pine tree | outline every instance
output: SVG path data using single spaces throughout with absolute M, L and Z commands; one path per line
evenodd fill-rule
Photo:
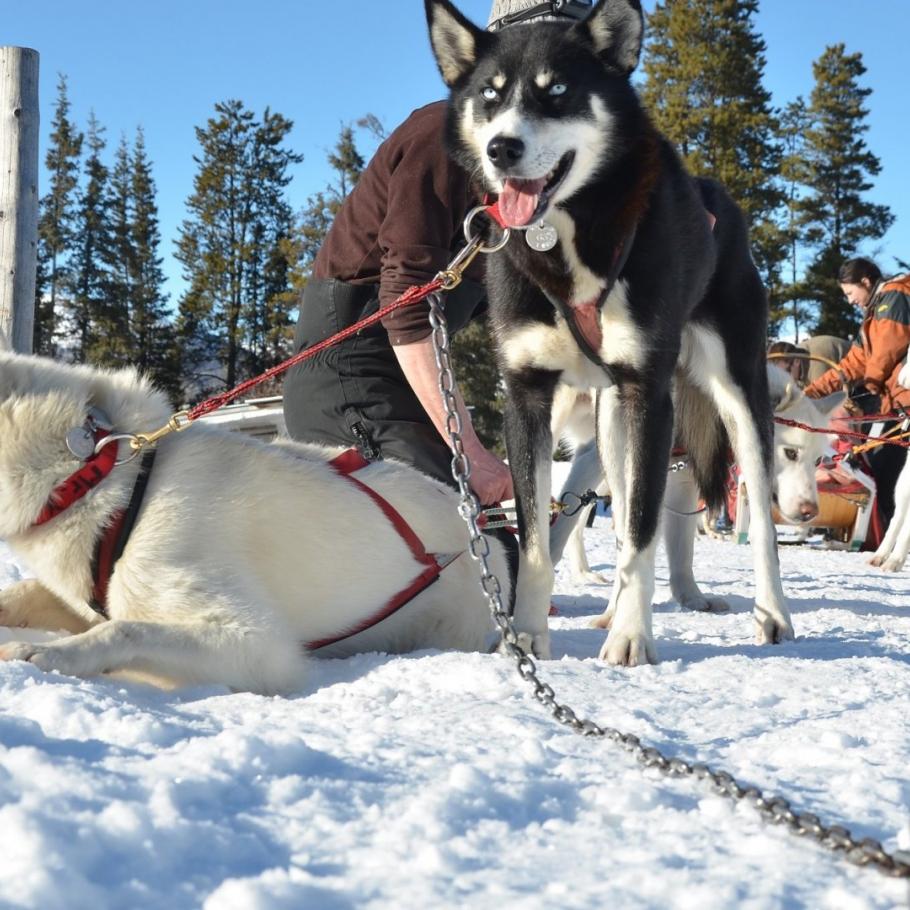
M 354 187 L 362 174 L 365 162 L 358 150 L 355 142 L 353 130 L 350 126 L 342 126 L 334 151 L 328 155 L 328 161 L 337 174 L 337 185 L 334 191 L 335 215 L 344 200 Z
M 868 149 L 864 136 L 868 130 L 866 101 L 872 89 L 861 87 L 860 80 L 866 71 L 861 53 L 847 54 L 843 43 L 828 47 L 813 65 L 815 82 L 808 109 L 811 126 L 805 136 L 807 163 L 806 181 L 808 192 L 800 206 L 806 242 L 816 253 L 805 278 L 811 295 L 820 305 L 820 314 L 817 329 L 818 333 L 848 336 L 855 331 L 857 320 L 854 308 L 844 299 L 837 282 L 837 273 L 844 260 L 853 256 L 864 243 L 882 237 L 894 219 L 888 207 L 867 201 L 864 196 L 872 186 L 870 179 L 881 172 L 880 160 Z
M 180 301 L 178 330 L 184 353 L 184 372 L 195 388 L 190 394 L 197 395 L 214 381 L 232 387 L 249 367 L 250 344 L 262 343 L 263 264 L 271 259 L 271 247 L 281 245 L 275 229 L 275 206 L 289 180 L 287 169 L 302 158 L 282 145 L 293 124 L 287 118 L 266 111 L 260 124 L 239 100 L 216 104 L 216 116 L 195 131 L 202 150 L 192 196 L 186 201 L 191 216 L 183 222 L 177 246 L 177 259 L 182 263 L 189 288 Z
M 780 113 L 780 133 L 783 149 L 781 165 L 781 175 L 785 196 L 783 233 L 788 249 L 788 260 L 786 264 L 786 276 L 782 281 L 777 308 L 771 314 L 770 324 L 776 328 L 786 320 L 792 325 L 795 339 L 799 343 L 801 331 L 806 335 L 812 317 L 805 284 L 801 277 L 802 218 L 800 209 L 801 191 L 807 177 L 805 138 L 809 125 L 809 118 L 804 99 L 800 96 Z
M 68 98 L 66 77 L 60 74 L 57 87 L 57 100 L 45 165 L 49 175 L 50 191 L 41 199 L 38 232 L 38 264 L 33 349 L 38 354 L 54 354 L 56 324 L 58 317 L 58 301 L 66 295 L 70 282 L 67 253 L 73 243 L 76 212 L 79 163 L 83 137 L 69 120 L 70 104 Z
M 293 124 L 281 115 L 266 111 L 256 130 L 252 150 L 253 166 L 249 191 L 254 195 L 256 215 L 251 227 L 251 242 L 247 266 L 248 286 L 244 315 L 248 333 L 248 371 L 254 375 L 274 365 L 289 354 L 292 337 L 292 307 L 287 304 L 290 265 L 286 256 L 287 243 L 292 227 L 292 210 L 284 192 L 291 179 L 287 172 L 289 166 L 302 159 L 281 146 Z
M 76 215 L 71 260 L 71 296 L 64 307 L 69 333 L 69 355 L 77 362 L 117 364 L 106 356 L 109 338 L 103 322 L 103 313 L 107 305 L 108 285 L 107 264 L 110 258 L 110 235 L 107 218 L 108 171 L 100 158 L 106 144 L 103 137 L 104 129 L 97 121 L 94 112 L 90 112 L 86 140 L 89 151 L 84 163 L 84 186 L 81 192 Z
M 743 209 L 749 222 L 756 259 L 769 287 L 776 284 L 779 267 L 785 254 L 784 240 L 773 219 L 782 198 L 776 179 L 779 171 L 781 151 L 776 140 L 776 124 L 769 93 L 762 84 L 765 62 L 765 44 L 752 23 L 758 8 L 758 0 L 662 0 L 648 18 L 648 38 L 643 67 L 645 79 L 641 94 L 656 126 L 677 146 L 690 172 L 720 180 Z
M 132 198 L 130 153 L 126 138 L 121 136 L 110 173 L 107 216 L 110 241 L 108 251 L 108 291 L 104 306 L 98 314 L 100 345 L 96 353 L 96 362 L 111 366 L 123 366 L 134 361 L 135 351 L 130 326 L 130 313 L 134 290 L 134 248 L 131 226 L 133 202 Z
M 298 301 L 301 297 L 317 254 L 325 239 L 336 215 L 348 194 L 352 191 L 364 170 L 365 160 L 357 147 L 355 133 L 350 126 L 342 126 L 334 150 L 326 157 L 335 172 L 334 180 L 327 186 L 309 197 L 306 205 L 294 220 L 291 237 L 287 245 L 287 256 L 290 264 L 288 297 L 293 301 Z M 377 138 L 383 135 L 382 125 L 374 115 L 368 114 L 357 123 Z
M 159 248 L 161 243 L 155 184 L 145 145 L 144 133 L 140 126 L 137 132 L 130 161 L 131 169 L 130 181 L 131 215 L 129 223 L 131 283 L 129 316 L 132 362 L 143 372 L 151 377 L 156 386 L 167 392 L 176 403 L 180 396 L 179 360 L 177 356 L 173 327 L 169 319 L 167 294 L 163 289 L 165 280 Z

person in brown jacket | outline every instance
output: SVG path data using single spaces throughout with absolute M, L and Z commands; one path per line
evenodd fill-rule
M 415 110 L 383 143 L 341 207 L 318 254 L 305 289 L 295 335 L 295 353 L 328 337 L 396 299 L 402 292 L 430 281 L 465 243 L 461 225 L 466 214 L 481 201 L 469 175 L 450 159 L 445 146 L 446 102 L 442 101 Z M 422 303 L 393 312 L 376 325 L 290 370 L 284 386 L 285 423 L 293 439 L 358 447 L 368 460 L 385 457 L 401 459 L 446 484 L 453 485 L 445 414 L 440 397 L 427 305 Z M 513 498 L 509 466 L 482 445 L 471 423 L 470 414 L 456 388 L 464 448 L 471 464 L 470 486 L 484 506 Z M 488 25 L 491 31 L 538 19 L 580 19 L 590 12 L 593 0 L 493 0 Z M 485 310 L 482 257 L 472 265 L 460 287 L 442 297 L 451 335 Z
M 856 410 L 864 414 L 893 413 L 897 416 L 910 411 L 910 390 L 899 385 L 898 376 L 910 346 L 910 274 L 886 279 L 873 261 L 856 257 L 844 263 L 839 273 L 839 281 L 846 298 L 863 311 L 862 325 L 851 347 L 836 368 L 830 369 L 806 388 L 805 395 L 820 398 L 841 388 L 844 381 L 854 384 L 850 397 Z M 894 486 L 907 452 L 899 446 L 883 445 L 869 452 L 868 459 L 876 484 L 879 507 L 885 527 L 894 511 Z
M 303 295 L 295 335 L 295 353 L 318 342 L 372 314 L 410 288 L 429 282 L 465 244 L 461 225 L 466 214 L 481 201 L 470 177 L 448 155 L 445 144 L 446 102 L 442 101 L 415 110 L 383 143 L 338 212 L 315 261 Z M 426 302 L 395 311 L 378 323 L 289 370 L 284 387 L 284 416 L 289 435 L 300 441 L 357 447 L 368 460 L 390 457 L 403 461 L 453 487 L 450 451 Z M 472 425 L 470 414 L 456 389 L 464 449 L 471 463 L 470 487 L 484 506 L 514 497 L 509 466 L 483 446 Z M 488 26 L 492 31 L 535 19 L 580 19 L 590 11 L 593 0 L 494 0 Z M 486 306 L 481 258 L 474 262 L 460 286 L 442 297 L 451 335 L 482 313 Z M 492 531 L 510 548 L 514 580 L 518 548 L 507 530 Z

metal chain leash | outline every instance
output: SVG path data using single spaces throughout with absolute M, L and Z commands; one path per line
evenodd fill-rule
M 447 432 L 453 453 L 452 472 L 461 496 L 459 511 L 468 526 L 470 539 L 469 552 L 480 568 L 481 585 L 502 638 L 500 650 L 515 661 L 519 675 L 532 687 L 534 696 L 556 721 L 578 735 L 608 740 L 620 746 L 646 768 L 655 768 L 668 777 L 679 778 L 689 777 L 708 782 L 716 794 L 751 805 L 765 821 L 784 826 L 798 836 L 810 838 L 859 866 L 870 866 L 890 877 L 910 879 L 910 851 L 888 852 L 876 839 L 856 839 L 846 827 L 825 824 L 813 813 L 796 811 L 784 797 L 764 794 L 758 787 L 741 785 L 728 772 L 664 755 L 658 748 L 644 746 L 638 737 L 579 717 L 571 707 L 559 701 L 553 688 L 538 677 L 536 661 L 520 647 L 518 634 L 503 604 L 500 582 L 488 565 L 489 545 L 478 523 L 482 508 L 469 486 L 471 467 L 462 442 L 462 422 L 457 409 L 456 384 L 451 362 L 447 325 L 438 294 L 429 296 L 432 336 L 439 375 L 439 388 L 445 410 Z

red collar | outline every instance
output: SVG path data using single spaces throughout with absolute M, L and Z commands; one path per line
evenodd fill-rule
M 47 501 L 33 523 L 33 527 L 42 525 L 54 518 L 87 494 L 110 474 L 116 462 L 118 450 L 118 443 L 112 442 L 91 455 L 80 468 L 59 484 L 51 492 Z M 110 435 L 110 429 L 96 427 L 92 430 L 96 444 Z

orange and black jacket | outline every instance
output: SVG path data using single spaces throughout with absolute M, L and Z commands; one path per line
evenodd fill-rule
M 910 273 L 884 280 L 877 285 L 866 308 L 861 328 L 849 351 L 836 368 L 830 369 L 805 389 L 807 396 L 815 398 L 822 397 L 840 389 L 844 379 L 862 384 L 870 391 L 881 395 L 882 412 L 887 412 L 899 405 L 910 411 L 910 390 L 898 385 L 897 378 L 910 347 Z

